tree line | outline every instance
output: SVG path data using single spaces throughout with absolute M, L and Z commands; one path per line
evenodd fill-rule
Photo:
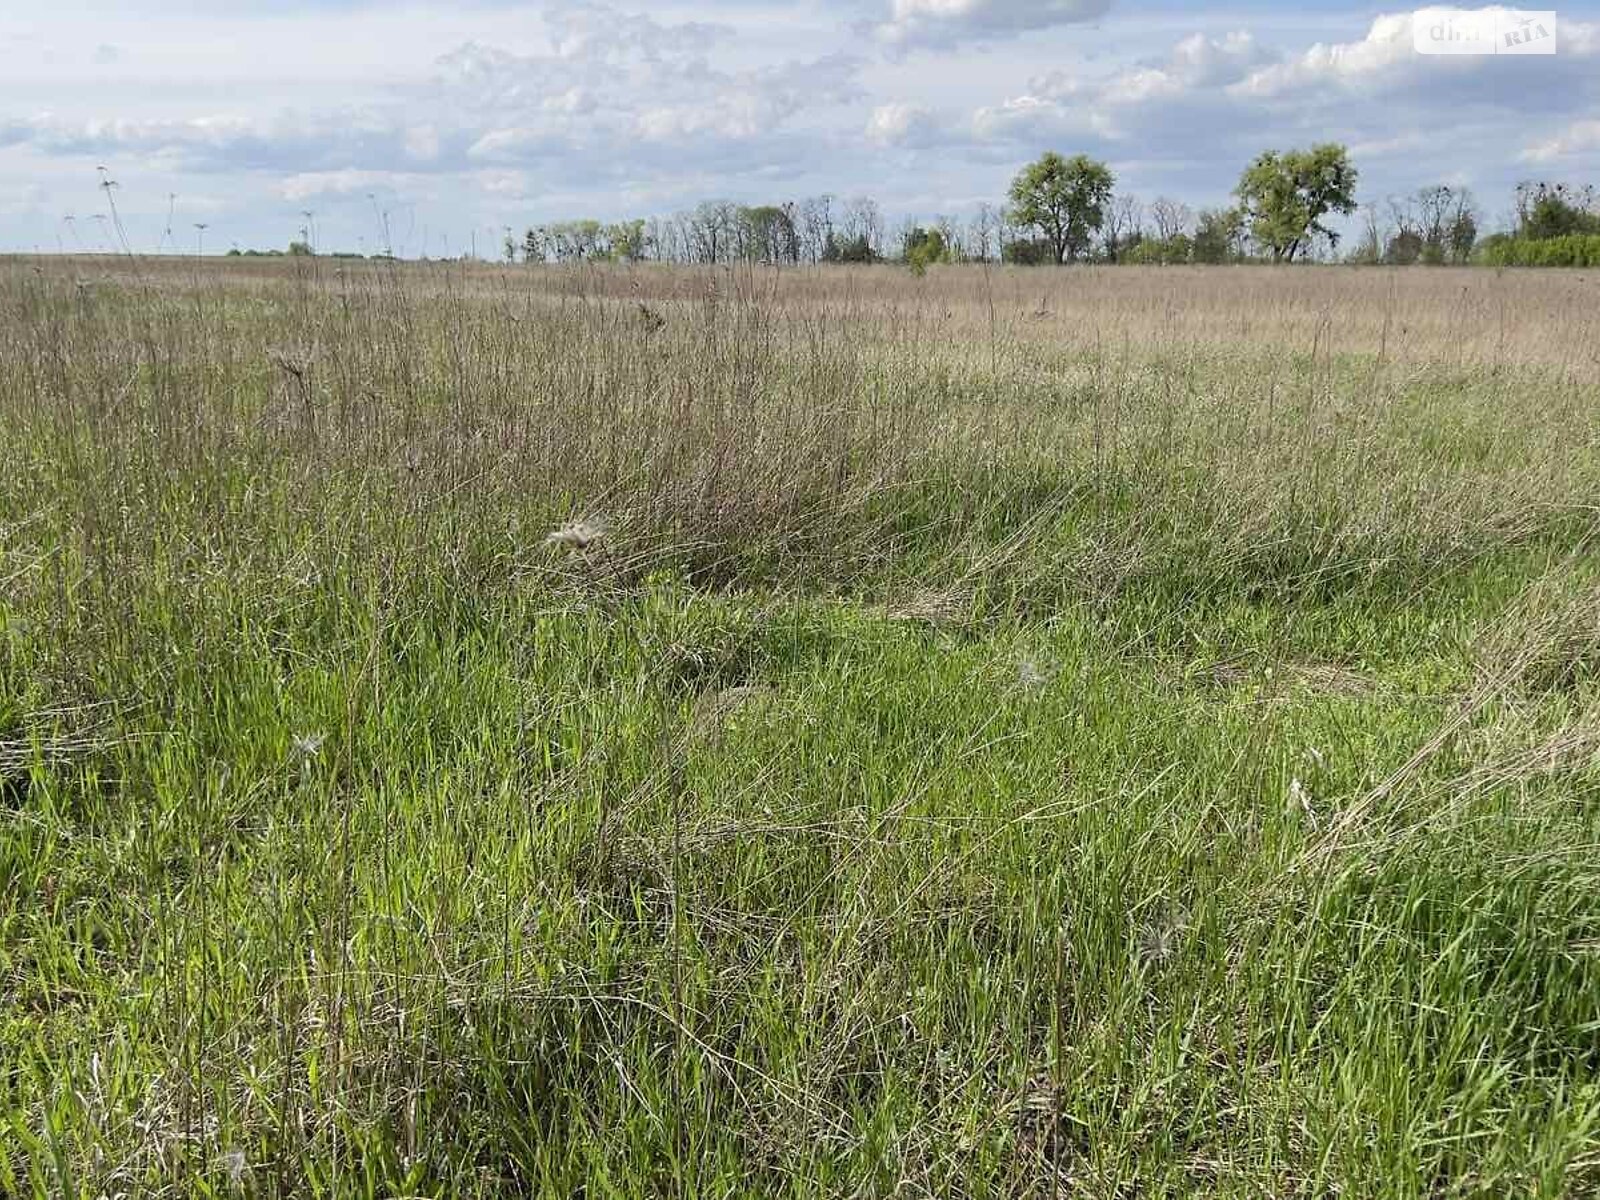
M 1340 256 L 1341 235 L 1328 219 L 1356 214 L 1358 172 L 1344 146 L 1327 142 L 1303 150 L 1265 151 L 1244 169 L 1228 205 L 1196 210 L 1165 195 L 1146 202 L 1117 190 L 1114 172 L 1102 161 L 1050 152 L 1019 170 L 1002 206 L 981 205 L 965 219 L 910 220 L 890 231 L 878 205 L 867 196 L 840 200 L 828 194 L 766 206 L 711 201 L 672 216 L 609 223 L 577 219 L 529 227 L 518 240 L 508 228 L 503 253 L 508 262 L 659 261 L 688 263 L 816 264 L 897 261 L 919 274 L 935 263 L 997 261 L 1030 265 L 1087 261 L 1136 264 L 1329 261 L 1378 264 L 1600 265 L 1600 193 L 1592 186 L 1527 181 L 1516 189 L 1514 227 L 1480 239 L 1483 215 L 1468 189 L 1442 184 L 1359 206 L 1363 218 L 1353 246 Z
M 672 216 L 604 223 L 590 219 L 568 220 L 530 227 L 517 239 L 508 229 L 502 255 L 509 261 L 552 262 L 656 260 L 708 264 L 742 261 L 776 264 L 877 261 L 896 256 L 886 236 L 885 221 L 876 202 L 865 196 L 842 201 L 829 194 L 770 205 L 742 205 L 727 201 L 709 201 Z

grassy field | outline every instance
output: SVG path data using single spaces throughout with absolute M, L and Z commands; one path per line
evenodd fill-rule
M 0 1194 L 23 1196 L 1554 1196 L 1600 1192 L 1600 275 L 1337 269 L 799 270 L 789 271 L 98 260 L 0 261 Z

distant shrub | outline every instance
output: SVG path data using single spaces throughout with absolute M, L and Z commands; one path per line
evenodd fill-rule
M 1389 264 L 1403 266 L 1415 264 L 1423 257 L 1425 246 L 1423 236 L 1414 230 L 1402 230 L 1390 239 L 1384 253 L 1384 261 Z
M 951 261 L 953 256 L 942 233 L 937 229 L 926 229 L 919 226 L 912 229 L 905 237 L 903 258 L 913 275 L 920 277 L 926 273 L 928 266 Z
M 1516 231 L 1519 237 L 1540 240 L 1552 240 L 1571 235 L 1600 235 L 1600 196 L 1592 186 L 1579 188 L 1564 183 L 1550 184 L 1540 182 L 1520 185 L 1517 190 L 1518 225 Z
M 1244 256 L 1245 244 L 1245 215 L 1237 208 L 1216 210 L 1202 210 L 1198 218 L 1191 253 L 1192 260 L 1197 263 L 1216 264 L 1241 260 Z
M 1179 233 L 1165 239 L 1149 238 L 1143 239 L 1124 252 L 1122 262 L 1132 265 L 1172 265 L 1189 263 L 1193 250 L 1193 239 L 1186 234 Z
M 866 235 L 862 234 L 851 237 L 841 238 L 829 233 L 823 253 L 823 261 L 843 263 L 870 263 L 876 261 L 878 257 Z
M 1569 234 L 1547 238 L 1514 237 L 1498 235 L 1485 239 L 1480 249 L 1480 261 L 1487 265 L 1499 267 L 1600 267 L 1600 234 Z
M 1002 260 L 1007 263 L 1031 266 L 1055 264 L 1056 260 L 1054 249 L 1045 239 L 1019 239 L 1005 243 L 1002 249 Z
M 1514 235 L 1503 232 L 1498 232 L 1489 235 L 1478 242 L 1472 260 L 1484 265 L 1503 265 L 1506 244 L 1514 240 Z

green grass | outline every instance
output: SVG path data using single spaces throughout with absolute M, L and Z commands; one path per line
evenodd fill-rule
M 1003 344 L 909 340 L 892 315 L 848 311 L 863 337 L 774 299 L 677 302 L 658 336 L 576 276 L 472 278 L 403 268 L 353 280 L 164 269 L 87 288 L 0 264 L 0 1074 L 0 1194 L 52 1196 L 1582 1195 L 1600 1191 L 1600 605 L 1592 553 L 1600 502 L 1599 385 L 1582 364 L 1402 362 L 1298 347 L 1034 345 L 1028 316 L 1008 317 Z M 611 522 L 589 551 L 546 545 L 548 531 L 582 514 Z

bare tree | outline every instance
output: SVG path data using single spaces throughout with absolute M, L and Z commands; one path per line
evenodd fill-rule
M 899 253 L 902 258 L 907 257 L 911 249 L 925 234 L 924 229 L 915 218 L 908 216 L 903 218 L 899 229 L 896 234 L 896 242 Z
M 800 207 L 799 226 L 803 255 L 808 262 L 817 263 L 823 260 L 833 235 L 832 196 L 826 193 L 802 201 Z
M 1411 265 L 1421 258 L 1425 245 L 1422 229 L 1422 219 L 1419 215 L 1414 196 L 1389 197 L 1388 204 L 1391 230 L 1384 244 L 1383 260 L 1393 265 Z
M 1420 189 L 1416 195 L 1417 231 L 1421 238 L 1423 259 L 1428 262 L 1465 261 L 1476 238 L 1477 220 L 1474 202 L 1469 189 L 1440 185 Z
M 998 256 L 999 248 L 1000 215 L 996 209 L 987 203 L 980 203 L 969 225 L 968 247 L 970 255 L 981 261 L 988 261 Z
M 1117 194 L 1106 207 L 1102 234 L 1107 258 L 1113 262 L 1117 261 L 1125 248 L 1139 241 L 1142 236 L 1143 204 L 1132 194 Z
M 737 256 L 739 251 L 735 243 L 739 223 L 737 219 L 738 206 L 726 201 L 707 201 L 699 205 L 688 219 L 689 249 L 694 261 L 711 264 L 728 261 Z
M 1446 234 L 1446 246 L 1451 262 L 1464 264 L 1469 261 L 1477 238 L 1479 226 L 1479 214 L 1477 206 L 1468 189 L 1458 189 L 1454 210 Z
M 1360 264 L 1373 265 L 1382 262 L 1389 237 L 1389 225 L 1382 215 L 1381 206 L 1370 204 L 1360 207 L 1363 219 L 1361 238 L 1348 255 L 1348 261 Z
M 876 201 L 866 195 L 850 199 L 845 208 L 843 221 L 846 239 L 861 240 L 874 257 L 881 256 L 883 248 L 883 219 Z
M 1165 242 L 1179 235 L 1187 233 L 1193 220 L 1193 214 L 1190 208 L 1181 202 L 1169 197 L 1161 196 L 1152 201 L 1148 210 L 1157 237 Z

